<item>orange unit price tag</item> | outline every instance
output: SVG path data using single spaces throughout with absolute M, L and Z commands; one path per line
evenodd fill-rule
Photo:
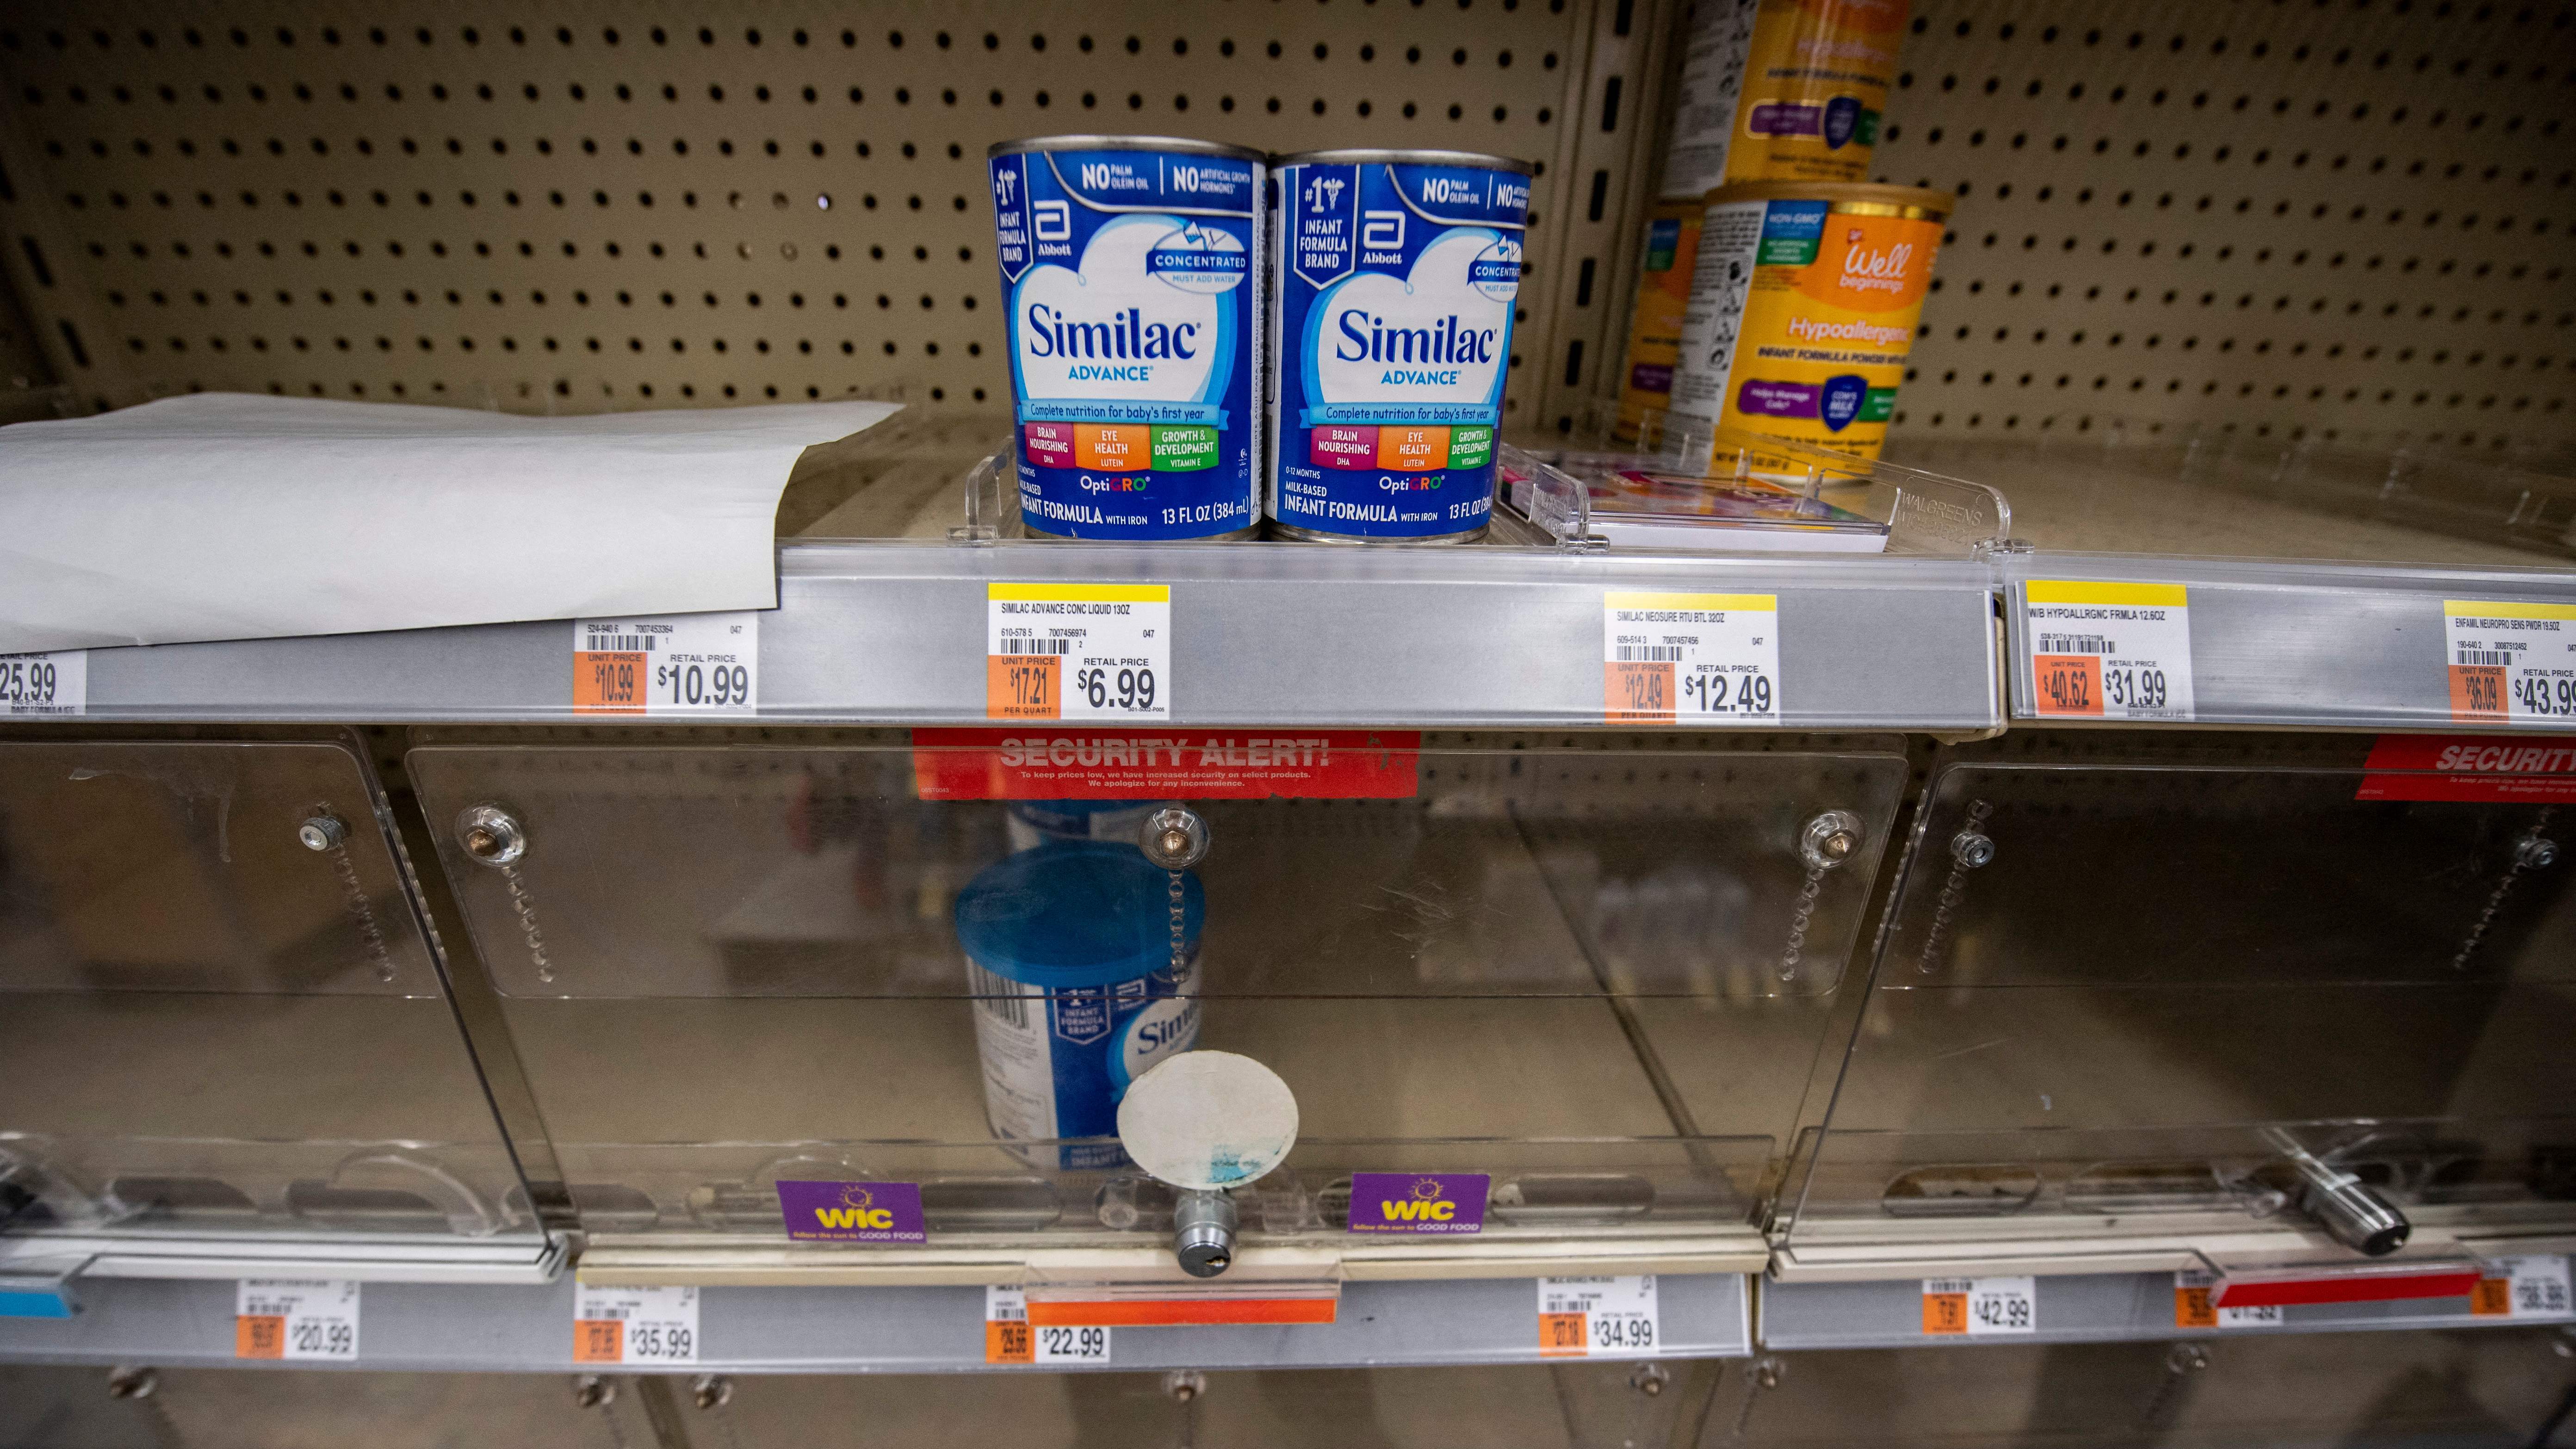
M 1928 1335 L 1965 1334 L 1968 1330 L 1967 1307 L 1969 1280 L 1925 1280 L 1921 1312 L 1922 1331 Z

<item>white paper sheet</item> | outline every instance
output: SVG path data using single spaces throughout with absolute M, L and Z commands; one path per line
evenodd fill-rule
M 801 450 L 860 431 L 896 410 L 895 404 L 852 402 L 537 418 L 471 410 L 200 393 L 79 420 L 33 422 L 0 428 L 0 653 L 368 631 L 524 620 L 775 607 L 773 530 L 777 499 Z

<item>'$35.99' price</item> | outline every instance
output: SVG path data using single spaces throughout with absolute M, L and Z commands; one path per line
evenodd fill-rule
M 686 1324 L 649 1322 L 628 1323 L 625 1328 L 626 1358 L 631 1361 L 694 1361 L 694 1335 Z
M 1150 667 L 1132 666 L 1120 667 L 1113 671 L 1104 665 L 1087 665 L 1077 672 L 1075 686 L 1093 711 L 1112 709 L 1139 711 L 1152 710 L 1157 688 L 1154 671 Z

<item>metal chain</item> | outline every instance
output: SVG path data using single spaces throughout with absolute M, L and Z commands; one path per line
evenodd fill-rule
M 1180 870 L 1169 871 L 1168 898 L 1170 944 L 1170 970 L 1175 979 L 1176 986 L 1185 973 L 1185 908 L 1184 872 Z

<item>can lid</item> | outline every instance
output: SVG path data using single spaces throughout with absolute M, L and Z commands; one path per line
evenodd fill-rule
M 1188 138 L 1090 134 L 1037 137 L 996 142 L 987 149 L 988 158 L 1025 153 L 1067 151 L 1144 151 L 1189 153 L 1255 161 L 1265 160 L 1265 153 L 1255 148 Z
M 1383 164 L 1442 165 L 1507 171 L 1525 175 L 1534 174 L 1536 163 L 1486 154 L 1460 151 L 1421 149 L 1330 149 L 1274 156 L 1270 159 L 1275 166 L 1302 164 Z
M 1043 814 L 1065 817 L 1086 817 L 1148 808 L 1157 802 L 1149 800 L 1065 799 L 1013 800 L 1009 808 L 1014 814 L 1031 815 Z
M 1134 844 L 1110 841 L 1063 841 L 1011 855 L 981 871 L 959 895 L 954 911 L 957 938 L 976 965 L 1013 981 L 1047 990 L 1100 986 L 1135 979 L 1167 967 L 1170 961 L 1169 874 L 1148 861 Z M 1195 945 L 1204 919 L 1204 890 L 1195 873 L 1183 872 L 1184 943 Z
M 1703 196 L 1705 206 L 1759 200 L 1803 200 L 1827 202 L 1831 211 L 1895 214 L 1945 221 L 1955 208 L 1957 196 L 1936 189 L 1868 183 L 1809 182 L 1770 180 L 1739 183 L 1712 189 Z

